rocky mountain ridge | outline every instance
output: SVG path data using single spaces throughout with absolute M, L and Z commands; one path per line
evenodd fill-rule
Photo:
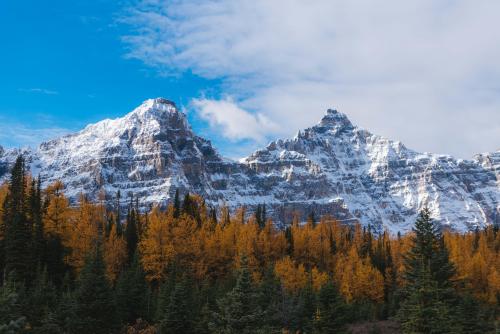
M 25 155 L 34 174 L 39 174 L 45 184 L 60 179 L 66 184 L 66 194 L 75 201 L 82 192 L 94 198 L 103 192 L 110 204 L 118 189 L 124 195 L 133 194 L 139 197 L 143 206 L 158 204 L 165 205 L 173 196 L 175 190 L 195 192 L 205 197 L 211 205 L 246 206 L 251 210 L 259 203 L 266 203 L 270 215 L 277 221 L 285 223 L 290 221 L 293 212 L 299 212 L 303 218 L 313 211 L 316 215 L 329 214 L 347 223 L 355 221 L 396 232 L 404 232 L 410 229 L 418 211 L 425 206 L 429 207 L 434 218 L 450 228 L 464 230 L 500 222 L 500 151 L 476 156 L 473 160 L 454 159 L 450 156 L 414 152 L 397 141 L 392 141 L 354 126 L 345 115 L 330 109 L 317 125 L 299 132 L 294 138 L 272 142 L 266 147 L 237 162 L 222 157 L 209 141 L 198 136 L 193 132 L 184 114 L 169 100 L 158 98 L 148 100 L 126 116 L 113 120 L 105 120 L 88 126 L 80 132 L 42 143 L 36 150 L 17 150 L 0 148 L 0 178 L 5 178 L 10 164 L 20 152 Z

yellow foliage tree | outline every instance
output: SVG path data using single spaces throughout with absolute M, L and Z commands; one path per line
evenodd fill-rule
M 141 255 L 142 264 L 146 273 L 146 278 L 150 281 L 159 282 L 163 280 L 166 274 L 166 269 L 173 259 L 175 254 L 170 228 L 174 219 L 173 214 L 171 211 L 166 214 L 162 214 L 158 208 L 154 208 L 148 219 L 148 223 L 143 233 L 143 237 L 139 243 L 139 248 Z
M 309 276 L 305 269 L 303 264 L 296 265 L 294 261 L 288 256 L 276 262 L 275 267 L 275 271 L 276 275 L 280 280 L 283 286 L 287 291 L 292 292 L 296 292 L 303 288 L 307 285 Z
M 115 283 L 119 275 L 122 270 L 127 259 L 127 254 L 126 243 L 124 239 L 117 234 L 115 225 L 113 224 L 109 233 L 109 235 L 104 244 L 104 259 L 106 267 L 106 275 L 109 281 Z
M 335 270 L 336 279 L 339 283 L 340 290 L 348 302 L 357 301 L 370 300 L 374 302 L 379 302 L 383 301 L 384 295 L 384 279 L 381 273 L 370 264 L 368 259 L 361 259 L 358 254 L 356 247 L 352 247 L 348 254 L 340 259 L 337 263 L 336 272 Z
M 98 244 L 98 238 L 104 222 L 101 220 L 102 218 L 95 206 L 82 196 L 80 200 L 79 209 L 74 213 L 69 225 L 67 236 L 63 240 L 65 246 L 71 250 L 69 255 L 66 258 L 67 263 L 79 272 L 83 266 L 86 258 L 90 253 Z
M 64 186 L 62 182 L 57 181 L 50 185 L 45 190 L 47 205 L 46 213 L 44 216 L 44 225 L 45 233 L 52 236 L 57 236 L 63 238 L 67 236 L 69 213 L 69 202 L 63 193 Z

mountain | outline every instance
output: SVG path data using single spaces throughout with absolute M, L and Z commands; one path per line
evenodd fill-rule
M 148 100 L 123 118 L 102 121 L 88 126 L 80 132 L 42 143 L 36 150 L 16 150 L 0 148 L 0 178 L 5 178 L 9 167 L 19 153 L 25 155 L 34 174 L 39 174 L 46 185 L 60 178 L 65 184 L 67 195 L 75 202 L 81 192 L 96 200 L 101 192 L 110 204 L 119 189 L 124 197 L 132 195 L 139 197 L 143 207 L 157 204 L 164 205 L 172 198 L 176 189 L 198 193 L 212 205 L 247 206 L 250 213 L 258 203 L 266 203 L 270 215 L 278 222 L 289 222 L 294 212 L 298 212 L 304 220 L 311 211 L 318 215 L 329 214 L 346 223 L 357 221 L 379 229 L 386 228 L 393 232 L 404 232 L 410 229 L 419 210 L 427 205 L 431 210 L 433 217 L 449 228 L 460 230 L 466 230 L 500 222 L 500 152 L 478 155 L 472 160 L 455 159 L 450 156 L 414 152 L 397 141 L 392 141 L 352 125 L 346 115 L 330 109 L 317 125 L 299 132 L 295 138 L 271 142 L 268 146 L 237 162 L 222 157 L 209 141 L 194 134 L 184 114 L 169 100 L 158 98 Z

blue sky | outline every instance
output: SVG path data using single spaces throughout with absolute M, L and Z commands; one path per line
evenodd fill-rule
M 231 157 L 240 157 L 278 137 L 288 137 L 318 121 L 327 108 L 334 107 L 347 114 L 353 122 L 378 134 L 401 141 L 415 150 L 450 154 L 467 159 L 477 152 L 494 151 L 500 147 L 500 44 L 493 42 L 500 40 L 500 2 L 493 0 L 485 0 L 479 4 L 464 0 L 453 1 L 443 0 L 385 0 L 384 7 L 369 0 L 350 1 L 318 0 L 312 3 L 302 1 L 218 0 L 165 1 L 155 0 L 113 1 L 109 0 L 35 1 L 4 0 L 0 4 L 0 145 L 7 146 L 35 145 L 41 140 L 79 129 L 89 123 L 123 115 L 148 98 L 162 96 L 173 100 L 186 111 L 195 131 L 212 140 L 222 153 Z
M 50 6 L 44 1 L 7 1 L 0 2 L 0 20 L 2 53 L 0 51 L 0 120 L 1 124 L 0 144 L 9 147 L 32 145 L 69 131 L 79 130 L 87 124 L 107 118 L 119 117 L 130 111 L 147 98 L 165 96 L 182 106 L 201 93 L 216 94 L 217 80 L 204 79 L 186 72 L 181 75 L 165 76 L 146 66 L 142 61 L 126 58 L 126 46 L 121 39 L 128 31 L 128 25 L 118 22 L 125 4 L 119 1 L 81 1 L 51 1 Z M 190 117 L 194 127 L 202 133 L 206 127 L 192 112 Z

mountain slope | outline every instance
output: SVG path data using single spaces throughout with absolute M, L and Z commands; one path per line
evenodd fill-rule
M 500 152 L 479 155 L 473 160 L 458 160 L 446 155 L 421 154 L 408 149 L 399 142 L 389 140 L 354 126 L 345 115 L 330 109 L 318 124 L 301 132 L 293 139 L 274 141 L 265 148 L 238 162 L 222 158 L 208 141 L 194 134 L 185 117 L 170 100 L 159 98 L 148 100 L 123 118 L 102 121 L 88 126 L 80 132 L 43 143 L 34 151 L 23 151 L 29 160 L 33 173 L 39 173 L 46 184 L 58 179 L 65 181 L 68 195 L 74 200 L 83 192 L 95 199 L 103 192 L 110 203 L 117 190 L 125 197 L 131 194 L 138 196 L 145 207 L 158 203 L 165 205 L 177 189 L 199 193 L 212 205 L 247 206 L 251 210 L 257 203 L 266 203 L 271 215 L 278 221 L 289 222 L 294 211 L 304 216 L 313 211 L 318 214 L 330 214 L 345 222 L 358 221 L 380 228 L 386 227 L 395 232 L 409 230 L 418 211 L 426 205 L 430 208 L 434 218 L 454 229 L 463 230 L 500 222 Z M 20 151 L 0 149 L 0 178 L 5 172 Z

